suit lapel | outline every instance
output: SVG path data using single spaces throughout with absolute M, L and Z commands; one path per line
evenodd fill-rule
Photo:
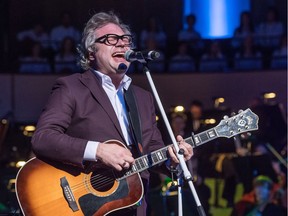
M 95 99 L 107 114 L 115 126 L 117 130 L 121 136 L 123 140 L 125 140 L 117 117 L 112 105 L 106 93 L 102 87 L 101 82 L 92 71 L 85 71 L 80 78 L 80 80 L 90 91 L 94 97 Z

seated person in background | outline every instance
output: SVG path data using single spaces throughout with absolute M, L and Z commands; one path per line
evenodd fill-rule
M 191 15 L 187 15 L 186 18 L 187 27 L 182 29 L 178 34 L 178 41 L 182 41 L 191 42 L 195 40 L 201 39 L 201 36 L 199 32 L 195 30 L 195 28 L 196 18 L 194 14 L 189 14 Z
M 285 35 L 284 34 L 281 38 L 280 46 L 274 50 L 273 55 L 273 57 L 287 57 L 287 36 Z
M 258 51 L 254 43 L 253 38 L 252 36 L 246 36 L 243 41 L 242 45 L 239 51 L 235 55 L 235 69 L 261 69 L 262 67 L 262 56 L 261 52 Z
M 185 131 L 189 134 L 193 133 L 191 132 L 198 133 L 203 131 L 206 129 L 205 126 L 203 118 L 205 117 L 203 116 L 204 108 L 202 102 L 198 100 L 192 100 L 190 104 L 189 111 L 188 115 L 187 113 L 188 119 L 187 117 L 187 122 Z
M 163 31 L 161 26 L 158 21 L 155 17 L 150 17 L 147 22 L 146 28 L 141 31 L 140 38 L 140 48 L 144 49 L 147 43 L 147 40 L 152 39 L 154 39 L 156 42 L 158 47 L 163 50 L 164 48 L 165 50 L 167 35 L 166 37 L 166 33 Z
M 66 37 L 72 37 L 77 44 L 80 40 L 80 33 L 73 25 L 71 20 L 71 16 L 70 14 L 66 12 L 61 15 L 61 23 L 58 25 L 52 28 L 50 35 L 50 38 L 52 47 L 55 51 L 59 50 L 61 42 Z
M 227 65 L 225 56 L 223 55 L 220 43 L 217 41 L 211 41 L 208 47 L 208 51 L 203 54 L 200 61 L 200 71 L 223 71 L 226 69 Z
M 77 59 L 75 42 L 72 38 L 68 37 L 65 37 L 62 42 L 59 53 L 55 55 L 54 63 L 55 65 L 55 71 L 56 73 L 63 72 L 76 72 L 77 68 L 76 67 L 76 61 Z
M 230 216 L 273 216 L 271 215 L 283 216 L 287 215 L 284 207 L 280 205 L 273 203 L 273 184 L 272 180 L 268 177 L 263 175 L 260 175 L 255 178 L 253 182 L 253 190 L 249 194 L 245 194 L 240 201 L 236 203 Z
M 169 69 L 167 69 L 171 72 L 184 72 L 195 71 L 195 67 L 194 62 L 192 57 L 189 53 L 188 46 L 187 42 L 182 41 L 181 43 L 180 41 L 177 50 L 177 54 L 173 56 L 172 57 L 169 63 Z
M 275 7 L 269 7 L 266 13 L 266 20 L 258 25 L 256 28 L 256 35 L 258 38 L 258 43 L 262 46 L 267 47 L 273 47 L 277 46 L 278 43 L 279 45 L 280 36 L 283 35 L 284 31 L 284 27 L 282 22 L 278 20 L 278 13 Z
M 172 130 L 176 138 L 177 134 L 178 134 L 185 138 L 188 137 L 185 133 L 185 130 L 184 130 L 186 126 L 187 117 L 185 113 L 179 112 L 173 112 L 171 115 L 171 124 Z
M 160 57 L 154 60 L 149 62 L 148 65 L 149 69 L 153 72 L 164 72 L 165 70 L 165 53 L 159 48 L 157 40 L 154 39 L 156 38 L 151 37 L 153 38 L 147 38 L 144 49 L 150 51 L 154 50 L 158 52 L 160 55 Z M 142 66 L 141 64 L 140 67 Z
M 19 70 L 20 73 L 47 73 L 51 72 L 51 68 L 47 58 L 44 57 L 43 53 L 43 49 L 40 43 L 39 42 L 35 42 L 31 48 L 31 52 L 30 55 L 27 56 L 19 59 L 20 63 Z
M 211 41 L 211 42 L 208 47 L 208 51 L 207 52 L 203 54 L 201 59 L 204 60 L 220 60 L 224 59 L 224 55 L 223 55 L 220 43 L 217 41 Z
M 258 51 L 254 43 L 253 38 L 252 36 L 246 36 L 243 41 L 242 45 L 240 49 L 240 51 L 235 54 L 235 58 L 260 58 L 262 56 L 261 52 Z
M 281 43 L 279 47 L 280 48 L 275 49 L 272 54 L 271 65 L 269 66 L 273 69 L 287 69 L 287 36 L 285 35 L 284 34 L 281 38 Z
M 251 13 L 248 11 L 243 11 L 240 16 L 240 25 L 235 29 L 234 33 L 234 37 L 239 38 L 245 38 L 247 36 L 252 36 L 254 33 L 254 26 L 253 22 L 251 18 Z
M 49 37 L 42 24 L 40 23 L 36 23 L 33 27 L 32 29 L 25 30 L 17 34 L 17 40 L 20 42 L 27 40 L 31 40 L 35 42 L 39 42 L 40 43 L 42 47 L 47 48 L 49 44 Z

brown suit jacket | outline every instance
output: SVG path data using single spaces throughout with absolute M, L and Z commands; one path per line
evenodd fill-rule
M 115 139 L 125 143 L 124 138 L 116 115 L 108 97 L 102 87 L 101 82 L 92 71 L 87 71 L 82 74 L 75 74 L 65 77 L 59 78 L 56 82 L 53 88 L 49 99 L 39 119 L 36 130 L 32 139 L 32 144 L 33 150 L 37 157 L 46 158 L 50 160 L 63 162 L 67 164 L 71 164 L 83 168 L 83 157 L 86 144 L 88 140 L 104 142 L 111 139 Z M 140 118 L 142 133 L 142 140 L 143 154 L 159 149 L 164 146 L 161 135 L 157 127 L 152 94 L 136 86 L 131 85 L 135 96 Z M 144 172 L 141 176 L 148 179 L 149 175 L 148 172 Z

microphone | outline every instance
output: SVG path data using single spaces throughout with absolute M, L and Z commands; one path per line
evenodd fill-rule
M 117 73 L 125 73 L 126 72 L 128 68 L 126 64 L 122 63 L 121 62 L 118 66 L 118 70 Z
M 124 57 L 127 61 L 131 62 L 136 61 L 138 61 L 145 64 L 146 60 L 154 60 L 159 58 L 160 57 L 160 53 L 156 51 L 137 51 L 129 50 L 125 52 Z

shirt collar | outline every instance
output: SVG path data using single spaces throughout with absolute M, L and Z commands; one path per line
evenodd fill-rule
M 101 71 L 93 70 L 97 77 L 101 79 L 102 83 L 102 85 L 106 85 L 105 86 L 109 85 L 113 85 L 115 87 L 113 83 L 112 82 L 111 78 L 107 75 L 100 72 Z M 133 79 L 125 74 L 119 86 L 119 90 L 121 88 L 125 88 L 123 89 L 128 90 L 129 87 L 132 81 L 132 80 Z

